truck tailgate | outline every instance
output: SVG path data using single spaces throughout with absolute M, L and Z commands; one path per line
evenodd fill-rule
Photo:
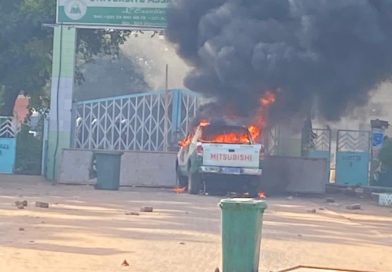
M 259 157 L 261 145 L 231 144 L 207 144 L 203 143 L 203 165 L 210 166 L 238 167 L 251 168 L 259 168 Z

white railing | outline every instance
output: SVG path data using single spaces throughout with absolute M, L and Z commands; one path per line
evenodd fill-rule
M 19 130 L 19 128 L 17 124 L 15 123 L 13 118 L 11 117 L 0 116 L 0 138 L 15 138 Z

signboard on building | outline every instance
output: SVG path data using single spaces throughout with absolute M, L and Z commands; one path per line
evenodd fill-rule
M 14 169 L 15 160 L 16 154 L 16 139 L 14 138 L 0 138 L 0 174 L 12 174 Z
M 66 24 L 82 26 L 132 27 L 151 28 L 156 28 L 161 29 L 166 28 L 166 11 L 169 0 L 57 0 L 57 24 Z

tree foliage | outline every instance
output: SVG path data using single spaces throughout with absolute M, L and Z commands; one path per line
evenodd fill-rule
M 381 150 L 379 156 L 380 161 L 382 162 L 383 166 L 389 169 L 392 169 L 392 140 L 390 139 L 388 139 L 384 144 L 384 145 Z
M 5 98 L 5 94 L 4 87 L 0 85 L 0 109 L 5 105 L 4 98 Z
M 47 103 L 48 90 L 48 86 L 51 75 L 51 70 L 53 39 L 53 29 L 49 27 L 45 27 L 44 24 L 54 24 L 56 16 L 56 1 L 38 0 L 13 0 L 0 2 L 0 53 L 0 86 L 4 86 L 4 105 L 0 109 L 0 115 L 11 115 L 15 99 L 20 92 L 23 91 L 32 97 L 33 107 L 41 106 L 43 102 Z M 129 33 L 123 31 L 89 30 L 78 30 L 78 44 L 77 48 L 78 52 L 79 63 L 84 63 L 91 60 L 93 56 L 101 53 L 108 54 L 118 54 L 119 50 L 119 45 L 125 41 Z M 76 77 L 79 83 L 84 79 L 82 73 L 77 70 Z

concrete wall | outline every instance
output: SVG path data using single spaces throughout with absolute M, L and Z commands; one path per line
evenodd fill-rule
M 92 163 L 93 152 L 88 150 L 84 150 L 64 149 L 62 153 L 60 169 L 59 180 L 60 183 L 71 184 L 87 184 L 95 182 L 90 179 L 90 174 Z
M 120 184 L 123 186 L 159 186 L 172 187 L 176 185 L 176 176 L 175 169 L 176 153 L 166 153 L 162 152 L 158 153 L 154 152 L 125 152 L 122 158 Z
M 263 186 L 266 191 L 274 191 L 296 193 L 325 193 L 325 186 L 327 183 L 327 164 L 326 159 L 277 156 L 271 156 L 266 159 L 262 178 Z M 176 185 L 175 166 L 176 153 L 134 152 L 125 152 L 122 158 L 121 164 L 120 181 L 121 186 L 131 186 L 172 187 Z M 86 150 L 75 150 L 67 149 L 63 151 L 62 157 L 60 177 L 60 182 L 67 184 L 85 184 L 92 183 L 96 180 L 90 180 L 90 170 L 93 152 Z
M 266 159 L 264 166 L 264 170 L 262 178 L 263 184 L 267 191 L 298 193 L 325 193 L 325 187 L 328 181 L 327 174 L 327 163 L 325 159 L 315 158 L 292 157 L 276 156 L 271 156 Z
M 176 153 L 166 153 L 162 152 L 158 153 L 154 152 L 125 152 L 122 157 L 121 163 L 120 182 L 120 186 L 140 186 L 163 187 L 172 187 L 176 185 L 175 168 Z M 90 184 L 95 182 L 95 179 L 90 179 L 91 163 L 93 156 L 93 152 L 88 150 L 64 149 L 62 155 L 60 177 L 60 183 L 69 184 Z

